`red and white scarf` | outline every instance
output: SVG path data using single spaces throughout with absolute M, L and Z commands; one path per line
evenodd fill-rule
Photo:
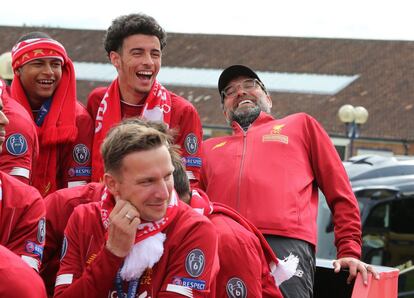
M 150 222 L 142 220 L 137 229 L 135 243 L 125 260 L 120 273 L 123 279 L 129 281 L 133 279 L 138 279 L 147 268 L 152 268 L 154 264 L 158 262 L 163 253 L 163 243 L 166 238 L 165 234 L 161 233 L 174 219 L 178 211 L 178 200 L 176 192 L 174 190 L 171 195 L 165 216 L 158 221 Z M 115 205 L 115 200 L 113 196 L 106 187 L 101 198 L 101 218 L 104 228 L 107 230 L 110 224 L 109 220 L 109 216 Z M 105 237 L 108 237 L 107 232 Z
M 299 261 L 298 257 L 291 255 L 287 258 L 283 260 L 278 259 L 262 234 L 255 226 L 243 217 L 236 211 L 227 205 L 215 202 L 211 202 L 205 192 L 199 189 L 193 189 L 190 204 L 191 207 L 198 212 L 207 216 L 214 214 L 222 214 L 231 218 L 249 231 L 256 235 L 259 240 L 271 273 L 275 281 L 275 284 L 278 286 L 284 281 L 292 277 L 295 273 Z
M 92 181 L 100 181 L 104 173 L 102 157 L 101 158 L 100 147 L 107 133 L 113 126 L 121 121 L 121 101 L 118 77 L 111 84 L 107 90 L 100 104 L 95 121 L 95 131 L 92 154 Z M 169 126 L 171 117 L 171 97 L 169 92 L 157 81 L 155 81 L 146 99 L 141 115 L 136 115 L 148 120 L 162 122 Z
M 17 43 L 12 50 L 12 66 L 15 73 L 11 88 L 11 95 L 16 100 L 27 110 L 34 120 L 32 110 L 24 89 L 19 78 L 16 74 L 16 70 L 32 60 L 46 58 L 56 58 L 62 60 L 62 77 L 56 90 L 55 90 L 49 112 L 48 112 L 42 125 L 37 127 L 41 151 L 37 163 L 37 170 L 33 177 L 33 185 L 37 187 L 43 195 L 56 189 L 56 168 L 57 158 L 56 145 L 70 143 L 76 140 L 78 132 L 76 124 L 76 83 L 74 67 L 63 46 L 55 40 L 44 38 L 33 38 Z

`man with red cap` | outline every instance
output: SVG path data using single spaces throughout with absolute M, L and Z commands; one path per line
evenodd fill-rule
M 100 87 L 92 91 L 88 98 L 88 110 L 95 121 L 95 132 L 93 148 L 92 181 L 99 181 L 103 175 L 103 163 L 99 150 L 107 131 L 115 124 L 126 118 L 139 116 L 146 119 L 166 123 L 168 127 L 177 130 L 174 142 L 181 147 L 181 153 L 184 158 L 188 177 L 193 182 L 198 181 L 201 164 L 200 152 L 200 145 L 202 138 L 202 126 L 196 109 L 190 102 L 168 90 L 158 82 L 157 77 L 161 67 L 162 51 L 166 44 L 167 36 L 165 31 L 152 17 L 142 14 L 131 14 L 116 18 L 108 29 L 104 41 L 105 49 L 111 62 L 117 70 L 118 75 L 108 88 Z
M 1 171 L 0 172 L 0 244 L 8 248 L 16 254 L 31 267 L 37 271 L 39 271 L 45 239 L 45 207 L 44 202 L 38 191 L 32 187 L 25 184 Z M 3 111 L 3 105 L 0 98 L 0 152 L 5 138 L 5 128 L 9 122 Z
M 349 268 L 348 283 L 354 278 L 359 270 L 367 283 L 367 271 L 375 272 L 373 267 L 365 264 L 359 260 L 361 253 L 361 224 L 358 204 L 341 161 L 328 135 L 317 121 L 307 114 L 302 113 L 294 114 L 282 119 L 276 119 L 271 116 L 272 101 L 263 83 L 257 74 L 245 65 L 234 65 L 225 69 L 220 76 L 218 85 L 224 116 L 233 129 L 233 135 L 208 139 L 203 145 L 203 163 L 201 175 L 201 188 L 205 190 L 212 202 L 220 202 L 234 208 L 249 220 L 265 235 L 266 239 L 279 258 L 284 258 L 292 254 L 299 258 L 298 269 L 294 276 L 282 284 L 280 288 L 285 297 L 312 297 L 315 266 L 315 253 L 317 238 L 316 222 L 318 202 L 318 187 L 325 194 L 328 204 L 333 212 L 333 220 L 335 227 L 335 243 L 338 251 L 334 266 L 336 273 L 342 268 Z
M 91 170 L 90 165 L 90 154 L 93 131 L 93 122 L 85 108 L 76 99 L 76 84 L 73 63 L 67 55 L 65 48 L 58 42 L 50 38 L 47 34 L 40 32 L 32 32 L 21 37 L 12 50 L 12 65 L 14 72 L 14 77 L 11 87 L 11 97 L 16 100 L 27 110 L 37 127 L 39 140 L 39 156 L 33 176 L 33 184 L 44 196 L 57 189 L 84 184 L 90 181 Z

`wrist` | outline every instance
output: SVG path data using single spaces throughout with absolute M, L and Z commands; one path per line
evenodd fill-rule
M 113 246 L 111 244 L 109 241 L 107 241 L 105 247 L 107 251 L 108 251 L 115 256 L 119 258 L 124 258 L 128 255 L 129 251 L 127 252 L 126 252 L 123 250 Z

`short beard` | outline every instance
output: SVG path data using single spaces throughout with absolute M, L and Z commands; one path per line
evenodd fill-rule
M 271 113 L 271 105 L 268 104 L 264 98 L 260 98 L 256 103 L 255 107 L 250 107 L 246 109 L 242 109 L 240 110 L 236 109 L 236 111 L 229 111 L 229 123 L 230 125 L 232 121 L 235 121 L 240 124 L 241 127 L 245 130 L 256 120 L 260 113 L 262 111 L 270 115 Z
M 230 123 L 233 121 L 237 122 L 242 128 L 246 130 L 250 125 L 252 123 L 256 120 L 259 115 L 261 111 L 261 108 L 257 105 L 255 106 L 246 110 L 242 110 L 240 111 L 236 110 L 235 112 L 230 112 L 229 119 Z

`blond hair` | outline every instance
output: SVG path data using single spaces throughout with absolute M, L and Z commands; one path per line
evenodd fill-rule
M 163 124 L 152 122 L 142 119 L 127 119 L 111 129 L 104 140 L 101 147 L 101 152 L 104 163 L 105 172 L 118 172 L 122 165 L 122 161 L 125 156 L 131 153 L 136 152 L 145 151 L 158 148 L 164 145 L 170 150 L 175 150 L 171 145 L 173 139 L 165 125 Z

